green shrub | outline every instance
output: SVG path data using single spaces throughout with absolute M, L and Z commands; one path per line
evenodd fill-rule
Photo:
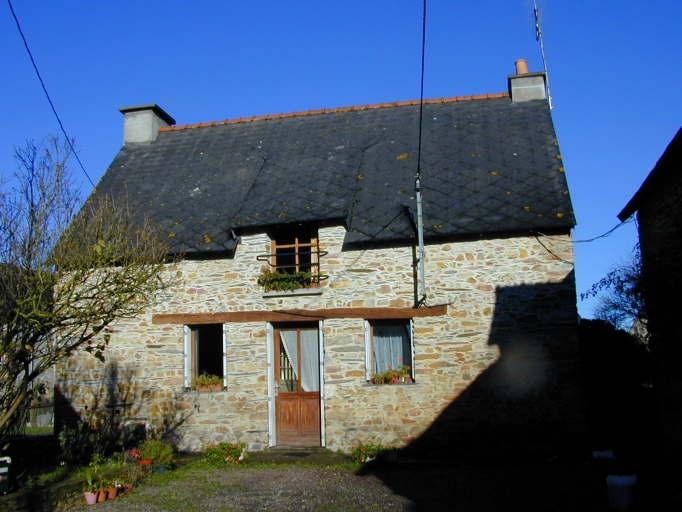
M 392 448 L 379 444 L 368 444 L 360 443 L 351 448 L 351 457 L 354 462 L 362 463 L 375 458 L 384 452 L 390 451 Z
M 247 445 L 244 443 L 232 443 L 222 442 L 216 445 L 211 445 L 205 448 L 204 455 L 205 459 L 209 464 L 219 466 L 227 464 L 239 464 L 240 460 L 245 459 L 248 455 L 246 451 Z
M 175 445 L 169 444 L 159 440 L 150 439 L 143 442 L 139 448 L 140 459 L 154 461 L 154 464 L 158 466 L 170 466 L 174 461 L 175 455 L 177 448 Z

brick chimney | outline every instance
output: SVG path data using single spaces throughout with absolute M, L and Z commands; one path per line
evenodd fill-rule
M 516 102 L 547 98 L 546 93 L 546 72 L 529 72 L 526 60 L 522 59 L 516 61 L 516 74 L 508 75 L 508 89 L 512 101 Z
M 143 105 L 119 108 L 119 110 L 124 116 L 124 144 L 140 144 L 149 143 L 155 141 L 158 135 L 158 131 L 160 127 L 167 127 L 175 124 L 175 120 L 156 104 Z

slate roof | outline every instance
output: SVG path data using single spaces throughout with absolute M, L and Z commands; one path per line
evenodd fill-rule
M 347 243 L 406 241 L 415 235 L 403 208 L 408 207 L 416 217 L 414 179 L 417 168 L 419 105 L 408 102 L 378 106 L 356 107 L 162 129 L 154 143 L 123 146 L 96 188 L 98 193 L 127 194 L 133 207 L 149 214 L 168 237 L 172 252 L 230 251 L 236 246 L 231 234 L 243 228 L 257 229 L 285 223 L 343 219 L 348 229 Z M 441 237 L 465 236 L 572 227 L 575 223 L 563 167 L 547 101 L 512 102 L 501 93 L 492 98 L 468 101 L 432 100 L 424 105 L 421 164 L 426 242 Z
M 659 199 L 655 195 L 657 189 L 668 180 L 670 181 L 674 175 L 679 175 L 679 171 L 682 170 L 682 128 L 680 128 L 667 147 L 655 166 L 649 174 L 638 190 L 628 203 L 618 215 L 619 221 L 624 222 L 649 201 L 656 201 Z

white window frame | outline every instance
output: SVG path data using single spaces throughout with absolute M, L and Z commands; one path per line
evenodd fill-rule
M 372 321 L 364 320 L 365 346 L 365 380 L 369 382 L 372 380 L 374 365 L 372 330 Z M 410 375 L 414 382 L 415 378 L 415 359 L 414 336 L 414 323 L 413 319 L 409 319 L 409 326 L 408 330 L 410 338 L 411 362 Z M 403 324 L 407 322 L 403 319 L 392 320 L 388 319 L 389 320 L 382 320 L 381 323 L 388 323 Z

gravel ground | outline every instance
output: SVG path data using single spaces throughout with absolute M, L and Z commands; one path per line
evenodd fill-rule
M 191 474 L 176 481 L 172 480 L 154 485 L 143 485 L 131 495 L 97 505 L 97 511 L 117 510 L 136 511 L 184 511 L 199 510 L 203 512 L 218 511 L 255 511 L 259 510 L 276 511 L 404 511 L 413 510 L 410 500 L 394 493 L 375 476 L 360 477 L 347 470 L 281 466 L 272 468 L 250 468 L 246 467 L 224 470 L 190 470 Z M 91 507 L 83 506 L 71 510 L 78 511 L 89 511 Z
M 607 511 L 605 495 L 596 494 L 583 465 L 562 464 L 466 462 L 457 464 L 370 464 L 357 472 L 346 469 L 284 465 L 269 467 L 241 467 L 225 469 L 185 469 L 168 478 L 160 478 L 136 489 L 131 495 L 98 505 L 96 510 L 157 511 L 186 511 L 190 510 L 213 511 L 388 511 L 455 510 L 459 512 L 500 511 Z M 83 506 L 72 510 L 85 511 L 90 507 Z

